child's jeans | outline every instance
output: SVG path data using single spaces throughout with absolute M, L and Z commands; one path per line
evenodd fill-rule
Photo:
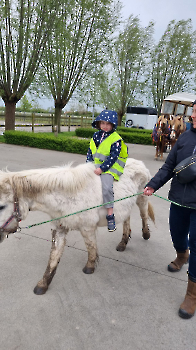
M 110 174 L 105 173 L 101 174 L 102 189 L 103 197 L 103 203 L 112 202 L 105 205 L 105 208 L 113 208 L 114 204 L 113 202 L 114 200 L 113 183 L 114 179 L 112 175 Z

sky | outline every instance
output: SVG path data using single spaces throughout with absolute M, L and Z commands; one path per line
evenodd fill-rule
M 196 30 L 196 0 L 120 0 L 123 5 L 122 14 L 124 19 L 128 18 L 132 14 L 140 19 L 142 26 L 147 26 L 152 19 L 155 23 L 155 28 L 154 37 L 157 42 L 164 33 L 169 22 L 174 19 L 177 21 L 182 20 L 192 19 L 193 29 Z

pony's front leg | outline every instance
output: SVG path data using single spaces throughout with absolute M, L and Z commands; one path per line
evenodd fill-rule
M 155 160 L 159 159 L 158 158 L 159 142 L 158 140 L 156 143 L 156 147 Z
M 57 266 L 63 253 L 64 247 L 66 243 L 65 235 L 68 231 L 59 232 L 55 230 L 52 230 L 52 245 L 50 253 L 50 256 L 47 267 L 42 279 L 40 280 L 34 289 L 34 293 L 38 295 L 40 295 L 45 294 L 48 288 L 48 287 L 52 280 L 56 272 Z
M 157 160 L 160 154 L 160 139 L 158 139 L 158 141 L 156 143 L 156 151 L 154 159 Z
M 84 268 L 83 267 L 83 272 L 87 274 L 92 274 L 94 271 L 96 266 L 96 262 L 99 260 L 97 247 L 96 236 L 96 228 L 81 228 L 80 231 L 84 239 L 85 243 L 88 253 L 88 259 L 86 264 Z
M 150 237 L 150 232 L 148 224 L 148 197 L 144 195 L 139 195 L 137 198 L 136 204 L 138 205 L 140 211 L 140 215 L 142 220 L 142 235 L 145 240 L 148 240 Z
M 130 215 L 123 223 L 123 233 L 121 242 L 117 245 L 116 250 L 121 252 L 125 250 L 129 239 L 131 237 L 130 233 L 131 235 L 130 222 Z
M 163 160 L 163 151 L 164 147 L 164 143 L 162 140 L 161 144 L 160 155 L 160 160 Z
M 165 136 L 162 136 L 161 144 L 160 153 L 160 160 L 163 160 L 163 155 L 165 143 Z

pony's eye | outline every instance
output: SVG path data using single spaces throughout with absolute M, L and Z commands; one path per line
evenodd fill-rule
M 0 210 L 3 210 L 5 207 L 5 205 L 0 205 Z

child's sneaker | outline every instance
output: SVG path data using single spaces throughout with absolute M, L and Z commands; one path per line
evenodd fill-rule
M 106 215 L 106 217 L 108 224 L 108 231 L 111 232 L 112 232 L 116 230 L 115 222 L 115 218 L 114 214 L 110 215 Z

